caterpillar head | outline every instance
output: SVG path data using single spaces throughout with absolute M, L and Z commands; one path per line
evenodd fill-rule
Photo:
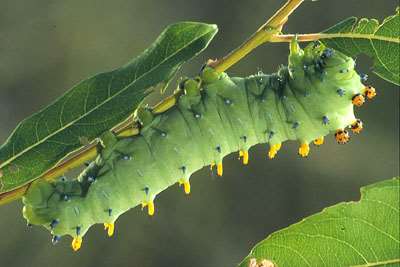
M 376 94 L 374 88 L 361 84 L 366 79 L 355 71 L 355 61 L 351 58 L 338 51 L 326 47 L 322 44 L 310 44 L 303 50 L 294 39 L 290 45 L 289 64 L 287 70 L 287 86 L 283 94 L 293 94 L 295 99 L 299 102 L 301 111 L 293 115 L 293 119 L 307 126 L 299 130 L 295 137 L 303 144 L 307 144 L 313 140 L 317 145 L 321 143 L 321 139 L 325 135 L 331 132 L 335 133 L 336 140 L 340 143 L 346 143 L 349 139 L 349 134 L 346 129 L 347 126 L 355 133 L 359 133 L 362 128 L 362 122 L 354 116 L 354 106 L 361 106 L 364 102 L 366 98 L 372 98 Z

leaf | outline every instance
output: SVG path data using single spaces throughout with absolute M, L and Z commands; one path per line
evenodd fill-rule
M 140 55 L 124 66 L 109 72 L 99 74 L 81 82 L 68 91 L 53 103 L 20 123 L 8 139 L 0 148 L 0 193 L 12 190 L 30 182 L 63 159 L 67 154 L 79 148 L 83 144 L 94 139 L 130 115 L 143 99 L 147 95 L 156 88 L 165 88 L 181 65 L 205 49 L 218 30 L 215 25 L 191 22 L 183 22 L 171 25 L 165 29 L 152 45 Z
M 400 266 L 400 231 L 399 218 L 400 179 L 397 177 L 361 188 L 361 200 L 357 202 L 345 202 L 325 209 L 321 212 L 306 218 L 300 222 L 272 234 L 253 248 L 249 256 L 241 263 L 239 267 L 248 267 L 250 262 L 255 260 L 268 262 L 280 267 L 289 266 L 382 266 L 393 262 Z
M 395 15 L 388 17 L 380 24 L 378 20 L 374 19 L 369 19 L 363 18 L 359 20 L 355 17 L 351 17 L 343 21 L 328 29 L 320 35 L 324 39 L 319 40 L 328 46 L 354 57 L 362 53 L 367 55 L 374 60 L 373 72 L 384 79 L 395 84 L 400 85 L 400 32 L 400 24 L 399 7 Z

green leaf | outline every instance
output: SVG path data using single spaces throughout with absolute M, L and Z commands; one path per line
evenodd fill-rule
M 33 180 L 60 161 L 69 153 L 81 147 L 82 143 L 91 141 L 129 116 L 145 97 L 156 88 L 164 89 L 181 65 L 205 49 L 218 30 L 215 25 L 191 22 L 184 22 L 171 25 L 165 29 L 152 45 L 140 55 L 124 66 L 109 72 L 99 74 L 81 82 L 68 91 L 53 103 L 20 123 L 9 138 L 0 148 L 0 193 L 9 191 L 19 187 Z
M 400 265 L 400 231 L 399 218 L 400 179 L 397 177 L 361 188 L 361 200 L 357 202 L 351 202 L 341 203 L 325 209 L 321 212 L 306 218 L 300 222 L 272 234 L 253 248 L 249 256 L 241 263 L 239 267 L 258 266 L 249 264 L 256 259 L 258 263 L 264 261 L 280 267 L 289 266 L 387 266 Z
M 355 17 L 351 17 L 341 22 L 325 31 L 321 34 L 322 39 L 320 41 L 328 46 L 354 57 L 362 53 L 367 55 L 373 59 L 374 63 L 373 72 L 384 79 L 395 84 L 400 85 L 400 32 L 400 22 L 399 9 L 397 9 L 395 15 L 386 18 L 381 24 L 375 19 L 369 19 L 363 18 L 359 20 Z

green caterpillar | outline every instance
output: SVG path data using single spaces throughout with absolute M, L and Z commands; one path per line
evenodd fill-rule
M 57 242 L 63 234 L 73 236 L 72 246 L 75 251 L 80 248 L 83 236 L 93 224 L 103 223 L 110 236 L 114 232 L 114 223 L 121 214 L 140 204 L 148 209 L 148 215 L 154 215 L 154 199 L 163 190 L 176 183 L 183 184 L 185 193 L 190 193 L 190 175 L 206 165 L 216 166 L 218 176 L 223 174 L 223 157 L 237 150 L 245 165 L 249 161 L 248 151 L 251 146 L 261 143 L 270 143 L 269 158 L 274 158 L 284 140 L 296 140 L 300 142 L 299 154 L 304 157 L 308 155 L 310 142 L 321 145 L 325 136 L 334 131 L 338 143 L 347 143 L 350 134 L 345 130 L 349 125 L 356 134 L 362 129 L 362 121 L 355 119 L 352 106 L 358 106 L 375 96 L 375 89 L 362 85 L 362 79 L 354 69 L 355 61 L 341 53 L 320 45 L 311 44 L 302 50 L 294 40 L 290 46 L 289 63 L 287 67 L 281 67 L 277 73 L 269 75 L 259 74 L 243 78 L 232 78 L 209 67 L 204 68 L 199 77 L 182 82 L 180 90 L 175 96 L 176 103 L 170 108 L 159 114 L 148 108 L 141 108 L 136 111 L 136 117 L 141 126 L 139 135 L 119 139 L 109 132 L 102 137 L 103 151 L 74 181 L 60 180 L 55 182 L 39 181 L 33 184 L 23 199 L 24 205 L 23 213 L 29 224 L 42 225 L 53 233 L 53 242 Z

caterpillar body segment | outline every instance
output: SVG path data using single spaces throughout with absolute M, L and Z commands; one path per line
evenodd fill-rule
M 102 137 L 104 148 L 95 160 L 80 175 L 76 181 L 60 180 L 55 182 L 39 181 L 33 184 L 23 200 L 25 206 L 23 213 L 29 224 L 44 225 L 57 239 L 64 235 L 73 236 L 73 250 L 80 249 L 83 236 L 93 224 L 99 223 L 104 224 L 109 235 L 113 235 L 115 222 L 121 214 L 138 205 L 146 208 L 149 215 L 153 215 L 156 209 L 156 197 L 161 191 L 174 184 L 182 185 L 186 194 L 191 193 L 190 178 L 192 173 L 207 165 L 216 166 L 218 176 L 223 174 L 223 157 L 238 150 L 245 165 L 249 160 L 248 150 L 253 146 L 260 143 L 269 143 L 270 149 L 268 153 L 269 158 L 274 158 L 281 147 L 282 143 L 287 140 L 297 140 L 300 144 L 298 153 L 305 158 L 309 153 L 311 142 L 321 146 L 326 135 L 333 132 L 340 144 L 348 141 L 349 135 L 345 128 L 351 125 L 356 132 L 362 125 L 355 117 L 353 111 L 353 96 L 367 94 L 358 74 L 354 70 L 354 60 L 340 53 L 320 46 L 310 45 L 303 51 L 296 43 L 292 43 L 288 67 L 282 67 L 277 73 L 269 75 L 262 74 L 253 75 L 246 78 L 231 78 L 225 73 L 218 73 L 208 66 L 203 69 L 200 79 L 192 79 L 182 82 L 182 92 L 157 107 L 155 111 L 147 108 L 136 110 L 137 118 L 141 125 L 139 134 L 131 137 L 117 137 L 109 133 Z

